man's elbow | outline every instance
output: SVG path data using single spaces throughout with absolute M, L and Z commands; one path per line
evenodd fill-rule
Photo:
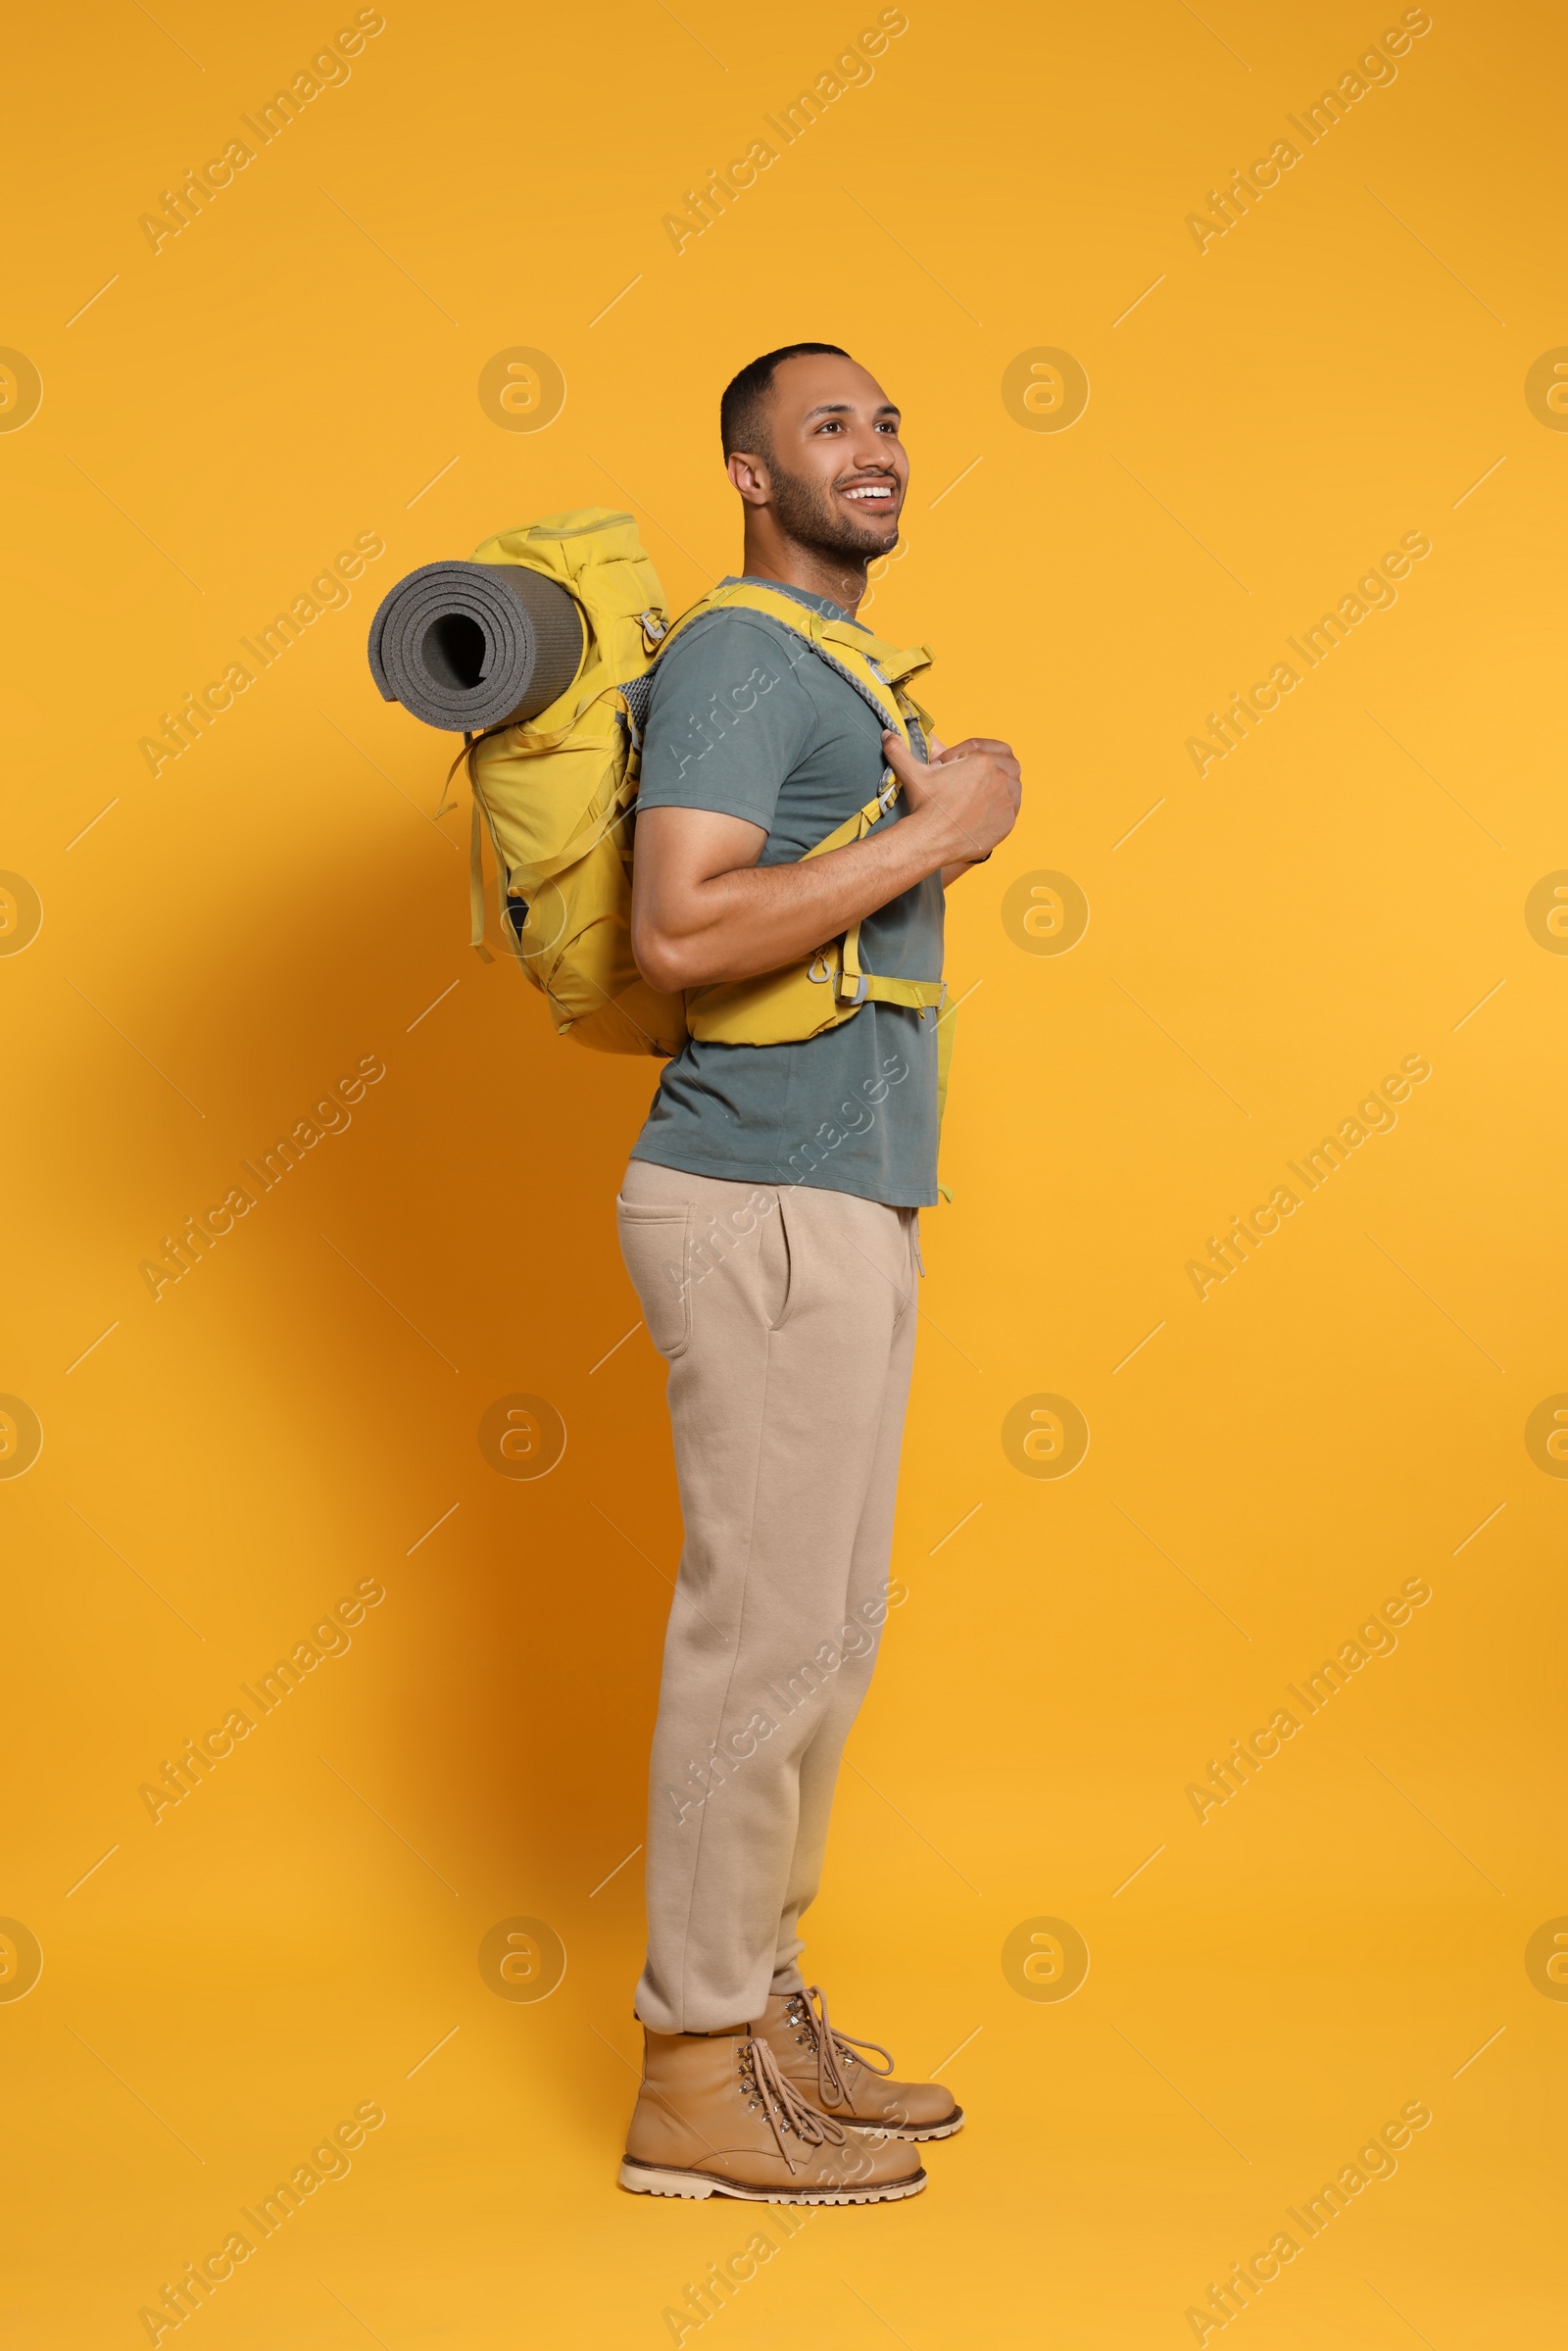
M 645 923 L 633 923 L 632 952 L 639 971 L 650 988 L 660 995 L 677 995 L 696 983 L 691 953 L 684 943 L 667 935 Z

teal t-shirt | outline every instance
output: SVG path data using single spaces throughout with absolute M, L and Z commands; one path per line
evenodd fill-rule
M 937 1200 L 937 1023 L 912 1009 L 867 1002 L 852 1019 L 808 1041 L 758 1047 L 690 1040 L 666 1066 L 632 1156 L 705 1176 L 768 1185 L 807 1184 L 897 1206 L 928 1206 Z M 877 793 L 886 769 L 879 721 L 865 701 L 800 637 L 767 614 L 723 609 L 695 620 L 657 666 L 645 730 L 639 805 L 708 809 L 743 818 L 766 831 L 761 865 L 797 860 Z M 860 932 L 861 967 L 884 976 L 937 979 L 942 975 L 944 896 L 939 875 L 932 875 L 864 919 Z M 781 591 L 829 617 L 845 617 L 832 602 L 793 588 Z M 901 820 L 901 803 L 881 822 Z

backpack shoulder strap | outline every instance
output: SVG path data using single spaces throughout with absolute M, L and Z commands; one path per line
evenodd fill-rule
M 698 617 L 714 611 L 737 609 L 765 614 L 805 640 L 828 666 L 853 687 L 884 726 L 898 732 L 920 759 L 926 757 L 929 719 L 903 690 L 906 680 L 930 666 L 933 657 L 927 647 L 899 648 L 844 618 L 829 619 L 785 592 L 749 581 L 711 589 L 672 624 L 658 647 L 655 662 L 664 655 L 679 633 Z

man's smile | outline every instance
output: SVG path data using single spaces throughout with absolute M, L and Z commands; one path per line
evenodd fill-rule
M 839 494 L 849 500 L 889 510 L 898 504 L 898 485 L 892 477 L 881 476 L 870 480 L 864 480 L 842 487 Z

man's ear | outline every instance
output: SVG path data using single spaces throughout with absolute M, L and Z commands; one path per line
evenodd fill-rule
M 770 493 L 768 477 L 765 465 L 760 458 L 733 451 L 725 462 L 729 476 L 740 495 L 750 504 L 760 505 L 765 503 Z

